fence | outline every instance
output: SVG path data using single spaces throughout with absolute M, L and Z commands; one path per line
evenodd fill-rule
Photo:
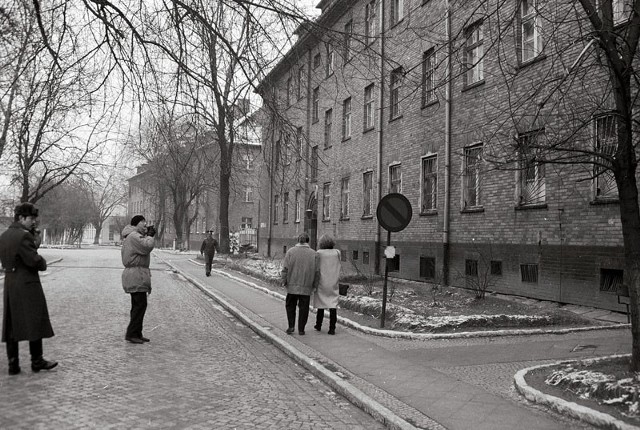
M 257 229 L 253 228 L 249 228 L 238 231 L 238 243 L 240 247 L 252 246 L 257 247 Z

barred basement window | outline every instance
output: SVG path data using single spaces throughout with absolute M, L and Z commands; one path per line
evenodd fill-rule
M 369 252 L 367 251 L 363 251 L 362 264 L 367 265 L 369 264 Z
M 420 256 L 420 277 L 427 279 L 435 279 L 435 257 Z
M 538 283 L 538 264 L 520 264 L 521 277 L 521 281 L 531 283 Z
M 393 259 L 387 259 L 387 264 L 389 264 L 389 272 L 399 272 L 400 270 L 400 255 L 396 254 Z
M 347 261 L 347 252 L 344 250 L 340 249 L 341 261 Z
M 502 276 L 502 261 L 491 261 L 490 264 L 490 270 L 491 275 L 498 276 Z
M 600 268 L 600 291 L 605 292 L 609 292 L 616 293 L 618 289 L 623 283 L 623 270 L 615 269 L 608 269 Z
M 357 261 L 359 256 L 357 250 L 353 250 L 352 253 L 352 259 L 353 261 Z
M 478 275 L 478 261 L 476 260 L 472 260 L 469 259 L 465 260 L 465 274 L 466 276 L 470 276 L 477 277 Z

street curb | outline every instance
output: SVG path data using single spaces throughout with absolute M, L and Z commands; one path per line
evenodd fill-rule
M 485 331 L 449 333 L 418 333 L 376 329 L 371 327 L 363 326 L 351 320 L 338 315 L 337 319 L 341 324 L 364 333 L 372 335 L 391 338 L 421 340 L 453 339 L 491 337 L 508 336 L 528 336 L 546 334 L 564 334 L 576 332 L 605 330 L 618 329 L 627 329 L 631 328 L 631 324 L 615 324 L 602 326 L 584 327 L 578 327 L 559 329 L 512 329 Z M 282 300 L 286 298 L 283 294 L 271 290 L 267 288 L 217 269 L 212 268 L 212 272 L 222 275 Z M 190 258 L 190 262 L 199 265 L 204 265 Z M 315 308 L 309 307 L 314 312 Z
M 346 382 L 328 370 L 321 364 L 312 359 L 261 326 L 223 298 L 221 293 L 211 291 L 190 275 L 185 273 L 168 261 L 164 260 L 171 268 L 214 300 L 259 335 L 270 342 L 299 364 L 312 373 L 353 404 L 367 413 L 390 429 L 399 430 L 411 430 L 418 429 L 370 397 L 354 386 Z
M 514 376 L 514 384 L 518 392 L 523 395 L 526 399 L 534 403 L 543 405 L 562 414 L 605 429 L 622 430 L 638 430 L 639 428 L 618 419 L 608 414 L 553 396 L 544 393 L 530 386 L 526 383 L 525 376 L 528 372 L 542 368 L 550 367 L 567 363 L 572 363 L 580 360 L 568 360 L 554 363 L 535 366 L 519 370 Z M 630 357 L 630 353 L 605 357 L 590 360 L 597 361 L 607 359 L 622 357 Z

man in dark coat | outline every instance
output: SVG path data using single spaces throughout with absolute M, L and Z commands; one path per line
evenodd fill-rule
M 213 238 L 213 231 L 209 230 L 206 237 L 201 246 L 201 255 L 204 255 L 205 259 L 206 269 L 206 276 L 210 276 L 211 272 L 212 263 L 216 250 L 218 250 L 218 244 L 217 240 Z
M 44 271 L 47 267 L 45 259 L 37 253 L 37 247 L 40 241 L 37 226 L 38 209 L 32 203 L 23 203 L 15 207 L 14 222 L 0 237 L 0 260 L 5 271 L 3 302 L 4 311 L 1 342 L 6 342 L 6 346 L 9 363 L 9 375 L 20 374 L 19 357 L 19 341 L 29 340 L 32 371 L 37 372 L 54 368 L 58 363 L 54 361 L 48 361 L 43 358 L 42 339 L 54 336 L 49 317 L 48 310 L 38 271 Z

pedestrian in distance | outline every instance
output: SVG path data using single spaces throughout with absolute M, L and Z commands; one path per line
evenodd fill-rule
M 285 305 L 288 323 L 287 334 L 292 334 L 295 328 L 296 310 L 297 305 L 299 309 L 298 322 L 298 331 L 300 335 L 304 335 L 309 312 L 310 298 L 313 288 L 316 286 L 319 274 L 318 271 L 318 255 L 309 245 L 309 234 L 303 233 L 298 236 L 298 243 L 287 251 L 284 258 L 281 274 L 283 285 L 287 290 Z
M 39 232 L 37 228 L 38 209 L 32 203 L 22 203 L 14 209 L 14 221 L 0 237 L 0 260 L 5 272 L 3 300 L 3 312 L 2 342 L 6 342 L 6 347 L 9 366 L 9 375 L 15 375 L 21 372 L 19 364 L 19 341 L 29 341 L 32 372 L 53 369 L 59 363 L 43 359 L 43 338 L 52 338 L 54 334 L 50 321 L 47 304 L 38 272 L 47 270 L 47 262 L 38 252 L 40 241 Z
M 324 234 L 319 240 L 319 247 L 318 251 L 319 275 L 318 285 L 314 293 L 314 307 L 317 308 L 315 329 L 320 332 L 324 316 L 324 310 L 329 309 L 329 329 L 328 334 L 335 335 L 335 331 L 337 319 L 337 309 L 339 290 L 338 284 L 341 266 L 341 255 L 340 250 L 334 249 L 335 242 L 330 235 Z
M 218 248 L 218 244 L 217 240 L 213 238 L 213 230 L 207 231 L 207 236 L 203 242 L 200 251 L 201 255 L 204 255 L 205 261 L 205 272 L 207 277 L 211 275 L 212 261 Z
M 150 256 L 155 244 L 154 238 L 156 231 L 153 226 L 147 226 L 145 218 L 141 215 L 135 215 L 132 219 L 130 225 L 124 227 L 122 233 L 123 243 L 121 251 L 122 261 L 125 268 L 122 274 L 122 283 L 124 291 L 131 295 L 130 321 L 126 331 L 125 340 L 135 344 L 141 344 L 150 340 L 142 335 L 144 317 L 147 309 L 147 297 L 151 292 Z

